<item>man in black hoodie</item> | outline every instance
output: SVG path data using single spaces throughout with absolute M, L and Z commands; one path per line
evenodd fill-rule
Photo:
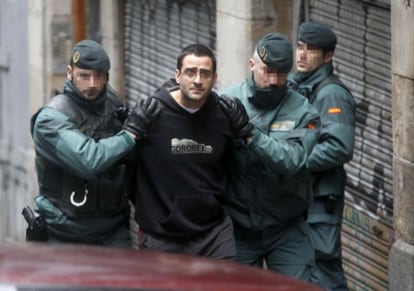
M 199 44 L 195 44 L 184 48 L 178 57 L 175 78 L 177 85 L 168 89 L 164 86 L 157 90 L 150 98 L 156 98 L 163 106 L 160 115 L 137 148 L 138 161 L 137 178 L 136 220 L 140 227 L 139 246 L 143 249 L 150 249 L 171 252 L 230 259 L 235 256 L 235 248 L 232 223 L 222 204 L 226 180 L 224 169 L 226 152 L 231 150 L 232 140 L 236 137 L 244 138 L 250 135 L 253 128 L 248 122 L 248 117 L 241 103 L 226 97 L 219 97 L 212 89 L 217 79 L 215 56 L 209 48 Z

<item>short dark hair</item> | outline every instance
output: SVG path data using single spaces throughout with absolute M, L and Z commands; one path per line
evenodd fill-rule
M 177 59 L 177 64 L 176 68 L 181 71 L 183 59 L 187 56 L 190 55 L 194 55 L 200 57 L 205 56 L 209 57 L 212 61 L 213 65 L 213 73 L 217 72 L 216 71 L 216 67 L 217 63 L 216 58 L 212 50 L 206 46 L 201 44 L 193 44 L 188 46 L 183 49 L 182 50 Z

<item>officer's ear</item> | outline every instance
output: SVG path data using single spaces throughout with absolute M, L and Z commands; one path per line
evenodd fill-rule
M 254 58 L 249 58 L 248 65 L 250 71 L 253 72 L 255 67 L 256 62 Z
M 73 70 L 71 66 L 69 64 L 67 67 L 67 73 L 66 71 L 67 75 L 67 79 L 71 81 L 73 80 Z
M 323 54 L 323 61 L 324 63 L 328 63 L 332 60 L 334 53 L 334 51 L 325 51 Z

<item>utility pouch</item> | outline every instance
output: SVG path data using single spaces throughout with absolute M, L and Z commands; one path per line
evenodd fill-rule
M 127 196 L 125 183 L 126 171 L 126 166 L 122 164 L 112 168 L 107 171 L 99 176 L 97 192 L 99 195 L 98 201 L 99 209 L 105 211 L 119 211 L 124 208 L 128 206 L 128 200 Z
M 326 213 L 331 214 L 333 214 L 335 212 L 336 206 L 336 200 L 337 200 L 336 196 L 332 195 L 328 195 L 330 196 L 325 197 L 325 209 Z

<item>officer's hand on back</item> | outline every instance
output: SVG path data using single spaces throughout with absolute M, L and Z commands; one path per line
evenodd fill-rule
M 154 98 L 149 98 L 138 101 L 134 108 L 130 109 L 128 112 L 127 118 L 124 124 L 123 128 L 134 135 L 137 140 L 143 139 L 146 135 L 151 124 L 156 117 L 160 113 L 162 105 Z
M 219 97 L 219 103 L 222 109 L 230 121 L 233 130 L 236 137 L 246 139 L 252 136 L 255 128 L 253 124 L 249 123 L 249 117 L 241 101 L 237 98 L 231 98 L 227 96 L 223 95 Z

